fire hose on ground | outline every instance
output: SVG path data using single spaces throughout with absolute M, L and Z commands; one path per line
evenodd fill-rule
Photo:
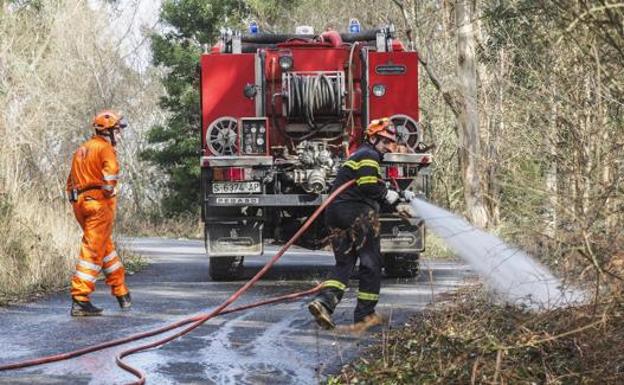
M 174 334 L 151 343 L 125 350 L 117 354 L 116 362 L 119 367 L 137 377 L 136 381 L 130 383 L 127 385 L 140 385 L 146 383 L 146 375 L 141 371 L 122 361 L 125 357 L 145 350 L 163 345 L 177 338 L 187 334 L 207 321 L 219 315 L 231 313 L 269 304 L 297 298 L 313 294 L 320 290 L 321 284 L 308 290 L 277 297 L 225 310 L 230 305 L 257 282 L 282 256 L 308 228 L 328 205 L 343 191 L 353 185 L 355 181 L 351 180 L 338 188 L 319 206 L 287 243 L 283 245 L 277 253 L 247 282 L 227 299 L 210 312 L 186 318 L 172 324 L 145 332 L 106 342 L 73 351 L 4 365 L 0 365 L 0 371 L 4 371 L 30 367 L 66 360 L 97 351 L 154 336 L 191 324 L 186 328 Z

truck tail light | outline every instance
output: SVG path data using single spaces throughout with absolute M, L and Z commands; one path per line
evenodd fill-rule
M 243 168 L 237 167 L 233 167 L 231 168 L 227 168 L 226 175 L 226 180 L 231 181 L 241 181 L 245 180 L 245 169 Z
M 386 168 L 386 175 L 388 179 L 398 178 L 403 176 L 402 170 L 400 167 L 396 166 L 390 166 Z
M 246 180 L 246 175 L 252 176 L 247 172 L 246 172 L 245 168 L 239 167 L 223 167 L 219 168 L 213 168 L 213 181 L 242 181 Z

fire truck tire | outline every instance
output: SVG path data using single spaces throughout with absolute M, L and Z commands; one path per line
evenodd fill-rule
M 209 257 L 209 274 L 214 281 L 233 281 L 242 278 L 244 257 L 242 256 L 235 256 L 231 257 Z
M 384 266 L 384 270 L 386 277 L 393 278 L 413 278 L 419 275 L 419 253 L 383 253 Z

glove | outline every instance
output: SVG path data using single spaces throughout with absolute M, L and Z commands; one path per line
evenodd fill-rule
M 410 204 L 406 203 L 401 203 L 396 206 L 396 211 L 401 218 L 403 218 L 407 219 L 416 217 L 416 213 L 412 206 Z
M 385 197 L 386 202 L 391 205 L 393 205 L 397 202 L 399 198 L 399 194 L 396 191 L 388 189 L 386 194 Z
M 410 202 L 415 196 L 415 194 L 413 191 L 405 190 L 401 192 L 404 199 L 406 202 Z

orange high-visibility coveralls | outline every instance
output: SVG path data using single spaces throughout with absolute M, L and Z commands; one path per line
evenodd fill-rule
M 112 231 L 116 207 L 115 188 L 118 178 L 119 168 L 114 147 L 107 140 L 95 134 L 91 139 L 84 143 L 74 154 L 70 173 L 67 182 L 67 190 L 69 194 L 73 188 L 80 192 L 77 201 L 72 203 L 75 216 L 84 232 L 81 244 L 80 256 L 71 283 L 71 296 L 78 301 L 89 301 L 88 297 L 95 289 L 95 283 L 99 274 L 102 269 L 106 277 L 106 283 L 111 287 L 111 291 L 114 296 L 121 296 L 127 294 L 128 290 L 125 284 L 125 270 L 116 252 L 112 239 Z

